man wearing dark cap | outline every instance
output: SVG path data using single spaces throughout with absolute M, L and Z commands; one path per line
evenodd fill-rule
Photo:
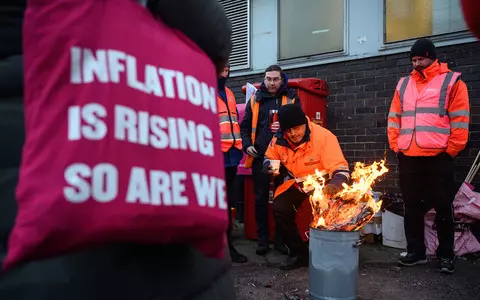
M 401 78 L 397 85 L 388 117 L 388 136 L 390 148 L 396 153 L 399 160 L 399 176 L 405 211 L 404 225 L 407 242 L 407 255 L 399 259 L 399 265 L 412 266 L 427 263 L 424 239 L 424 216 L 431 208 L 435 209 L 437 232 L 439 244 L 436 253 L 441 273 L 454 273 L 454 217 L 452 204 L 455 196 L 454 171 L 454 159 L 465 147 L 468 140 L 469 128 L 469 99 L 466 85 L 460 78 L 460 73 L 451 71 L 446 64 L 438 61 L 435 45 L 429 39 L 419 39 L 411 48 L 410 55 L 414 70 L 407 76 Z
M 342 184 L 348 182 L 350 176 L 348 166 L 336 137 L 328 130 L 308 120 L 300 106 L 289 104 L 280 108 L 278 115 L 280 128 L 270 143 L 266 152 L 263 170 L 275 177 L 277 181 L 281 182 L 276 190 L 273 205 L 273 212 L 276 224 L 279 228 L 285 243 L 290 250 L 289 256 L 285 262 L 279 266 L 281 270 L 289 270 L 308 265 L 308 249 L 300 237 L 295 220 L 297 210 L 308 196 L 303 190 L 301 184 L 297 183 L 302 178 L 314 174 L 316 170 L 328 173 L 330 179 L 322 191 L 328 195 L 334 195 L 342 189 Z

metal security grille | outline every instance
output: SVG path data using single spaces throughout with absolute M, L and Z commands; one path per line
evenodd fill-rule
M 241 70 L 250 68 L 250 0 L 218 0 L 219 2 L 224 8 L 228 17 L 232 24 L 232 38 L 233 48 L 230 56 L 231 70 Z

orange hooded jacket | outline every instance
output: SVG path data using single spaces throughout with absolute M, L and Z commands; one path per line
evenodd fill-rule
M 280 160 L 285 167 L 294 178 L 283 182 L 275 191 L 275 198 L 295 184 L 295 178 L 303 177 L 315 174 L 315 170 L 328 172 L 331 179 L 337 174 L 345 177 L 345 182 L 350 177 L 348 165 L 335 135 L 328 130 L 308 120 L 308 128 L 306 134 L 306 141 L 295 149 L 292 149 L 288 142 L 282 137 L 274 136 L 270 143 L 265 155 L 268 160 Z
M 413 141 L 408 149 L 399 151 L 408 156 L 434 156 L 443 152 L 447 152 L 450 156 L 455 157 L 460 151 L 464 149 L 468 140 L 469 131 L 468 128 L 451 128 L 447 149 L 428 149 L 420 148 L 415 141 L 415 132 L 413 137 Z M 455 112 L 464 111 L 470 112 L 468 91 L 466 85 L 463 81 L 459 80 L 453 86 L 450 95 L 450 102 L 447 111 L 452 117 L 450 117 L 450 123 L 459 122 L 464 122 L 469 123 L 469 116 L 461 115 L 455 116 Z M 398 152 L 398 138 L 400 133 L 401 121 L 400 115 L 402 113 L 399 93 L 396 90 L 392 101 L 388 118 L 388 139 L 390 147 L 394 152 Z M 451 72 L 446 63 L 440 63 L 436 59 L 434 63 L 421 72 L 414 70 L 410 73 L 411 78 L 415 81 L 417 89 L 420 92 L 436 75 Z

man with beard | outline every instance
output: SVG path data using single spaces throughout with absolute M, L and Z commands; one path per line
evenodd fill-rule
M 228 62 L 223 71 L 220 73 L 218 81 L 218 93 L 217 98 L 218 108 L 218 112 L 220 120 L 221 144 L 222 150 L 224 156 L 225 176 L 226 187 L 228 203 L 228 207 L 229 225 L 227 231 L 227 239 L 229 247 L 230 257 L 232 262 L 241 263 L 247 262 L 247 257 L 241 254 L 236 250 L 231 241 L 232 227 L 232 216 L 231 211 L 234 206 L 235 190 L 235 179 L 239 163 L 243 156 L 242 149 L 242 143 L 240 133 L 240 129 L 238 121 L 238 111 L 236 105 L 236 100 L 233 92 L 225 85 L 230 72 L 230 65 Z
M 460 78 L 460 73 L 451 71 L 446 64 L 438 61 L 435 45 L 429 39 L 420 39 L 411 47 L 410 56 L 414 69 L 409 76 L 404 77 L 398 82 L 388 117 L 388 136 L 390 148 L 397 154 L 399 161 L 400 188 L 403 196 L 405 211 L 404 223 L 407 242 L 407 255 L 399 259 L 399 265 L 412 266 L 427 263 L 424 239 L 424 216 L 433 207 L 436 212 L 436 221 L 439 244 L 436 252 L 441 273 L 454 273 L 454 219 L 452 204 L 455 196 L 454 177 L 454 159 L 460 151 L 464 149 L 468 140 L 469 118 L 469 99 L 466 85 Z
M 279 66 L 273 65 L 266 68 L 264 75 L 264 79 L 259 90 L 251 98 L 246 106 L 245 114 L 240 126 L 242 139 L 243 149 L 248 154 L 245 164 L 246 169 L 252 167 L 252 173 L 254 185 L 255 203 L 255 218 L 257 226 L 258 242 L 256 253 L 259 255 L 265 255 L 269 250 L 268 207 L 270 183 L 270 178 L 266 174 L 262 173 L 264 155 L 270 141 L 275 133 L 279 128 L 279 122 L 272 119 L 280 107 L 287 104 L 294 104 L 300 106 L 300 102 L 295 90 L 291 88 L 287 88 L 288 78 Z M 275 243 L 274 248 L 283 254 L 288 254 L 288 250 L 280 239 L 280 235 L 276 229 Z

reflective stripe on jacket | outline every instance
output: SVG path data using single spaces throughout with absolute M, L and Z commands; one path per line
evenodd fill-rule
M 236 101 L 233 92 L 229 88 L 225 87 L 227 98 L 227 102 L 217 95 L 218 114 L 219 116 L 220 122 L 221 144 L 222 152 L 227 152 L 232 146 L 240 150 L 242 149 L 242 142 L 240 133 L 240 129 L 238 121 L 238 117 L 236 105 Z
M 279 139 L 276 135 L 271 141 L 265 155 L 265 159 L 276 160 L 280 160 L 282 164 L 294 178 L 288 180 L 282 183 L 275 191 L 275 198 L 295 184 L 295 178 L 303 177 L 309 175 L 314 175 L 316 169 L 328 172 L 331 179 L 335 174 L 342 174 L 347 180 L 350 177 L 348 164 L 345 159 L 337 138 L 333 133 L 319 125 L 309 121 L 308 123 L 310 134 L 307 140 L 294 150 L 289 146 L 287 141 L 283 138 Z
M 252 114 L 251 134 L 252 144 L 255 142 L 256 134 L 256 129 L 258 122 L 259 111 L 260 107 L 260 103 L 255 100 L 255 95 L 250 98 L 250 99 L 249 103 L 251 108 Z M 281 104 L 282 106 L 295 103 L 295 98 L 291 99 L 289 98 L 285 95 L 283 95 Z M 251 168 L 252 166 L 253 161 L 253 157 L 249 155 L 247 155 L 244 166 L 246 168 Z
M 449 70 L 446 64 L 436 61 L 421 72 L 413 70 L 409 76 L 401 78 L 397 86 L 388 117 L 388 138 L 391 149 L 396 152 L 400 151 L 409 156 L 434 156 L 442 152 L 446 152 L 453 157 L 465 148 L 468 138 L 469 112 L 469 102 L 468 93 L 465 83 L 459 79 L 460 74 Z
M 460 74 L 456 72 L 450 72 L 437 75 L 418 93 L 414 80 L 410 80 L 410 76 L 401 78 L 397 86 L 400 97 L 401 107 L 402 107 L 400 133 L 398 143 L 398 148 L 402 150 L 408 149 L 412 141 L 414 130 L 416 133 L 416 142 L 419 147 L 431 149 L 446 148 L 448 143 L 448 139 L 450 134 L 450 119 L 447 112 L 447 108 L 449 103 L 449 93 Z

